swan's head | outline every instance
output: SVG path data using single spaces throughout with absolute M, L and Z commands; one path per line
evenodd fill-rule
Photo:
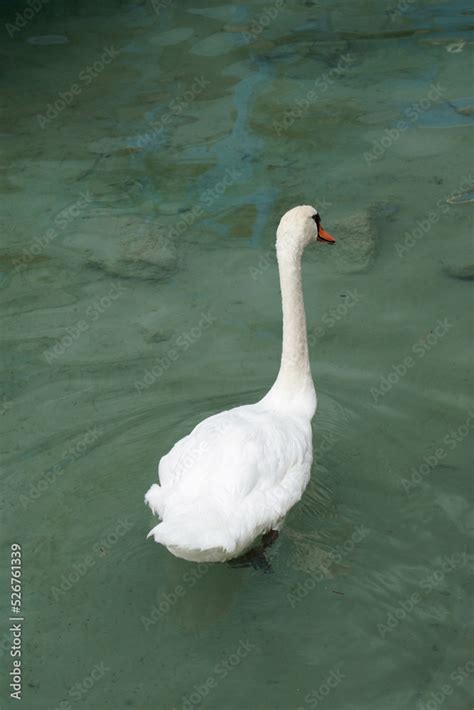
M 303 249 L 310 243 L 318 240 L 330 243 L 335 243 L 335 239 L 321 227 L 321 219 L 317 210 L 313 207 L 306 205 L 301 205 L 293 208 L 285 213 L 281 219 L 277 231 L 277 243 L 282 246 Z

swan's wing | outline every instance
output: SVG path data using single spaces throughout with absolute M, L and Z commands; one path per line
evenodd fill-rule
M 172 489 L 188 497 L 198 497 L 204 493 L 220 500 L 227 497 L 241 499 L 253 493 L 263 493 L 274 489 L 283 483 L 288 473 L 297 467 L 310 468 L 312 454 L 310 424 L 250 405 L 229 410 L 204 420 L 187 436 L 180 440 L 160 462 L 159 475 L 163 488 Z
M 186 437 L 177 443 L 167 455 L 162 458 L 159 468 L 161 487 L 155 484 L 147 494 L 146 500 L 163 521 L 151 531 L 156 541 L 166 545 L 198 550 L 221 548 L 232 554 L 236 549 L 243 549 L 260 534 L 272 527 L 277 527 L 288 511 L 301 497 L 309 478 L 312 456 L 311 427 L 309 422 L 281 415 L 254 405 L 227 411 L 203 421 Z

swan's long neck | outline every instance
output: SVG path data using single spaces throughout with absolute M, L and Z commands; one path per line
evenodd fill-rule
M 306 325 L 301 276 L 301 253 L 296 250 L 282 249 L 277 242 L 277 253 L 279 269 L 283 317 L 283 335 L 282 352 L 279 378 L 293 382 L 306 377 L 310 371 Z
M 312 417 L 316 407 L 316 397 L 310 369 L 306 323 L 302 286 L 301 271 L 301 262 L 302 250 L 292 245 L 282 244 L 277 240 L 277 254 L 279 270 L 283 317 L 283 336 L 281 361 L 279 373 L 274 385 L 269 393 L 269 398 L 279 400 L 286 406 L 300 411 Z

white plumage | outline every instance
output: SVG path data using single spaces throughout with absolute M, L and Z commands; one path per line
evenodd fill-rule
M 316 409 L 316 396 L 310 372 L 300 269 L 301 252 L 308 243 L 321 237 L 315 209 L 306 205 L 289 211 L 282 218 L 277 233 L 277 248 L 283 308 L 283 344 L 281 366 L 276 382 L 268 393 L 260 402 L 235 408 L 209 417 L 195 427 L 191 433 L 176 443 L 160 462 L 158 472 L 160 484 L 153 484 L 144 499 L 161 521 L 149 534 L 176 556 L 192 561 L 220 562 L 240 556 L 249 549 L 259 536 L 271 530 L 278 530 L 290 508 L 299 501 L 309 480 L 312 461 L 312 438 L 311 421 Z

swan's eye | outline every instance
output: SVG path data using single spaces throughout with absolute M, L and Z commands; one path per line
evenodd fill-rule
M 319 228 L 321 220 L 319 215 L 320 214 L 316 213 L 310 218 L 312 218 L 318 227 Z

